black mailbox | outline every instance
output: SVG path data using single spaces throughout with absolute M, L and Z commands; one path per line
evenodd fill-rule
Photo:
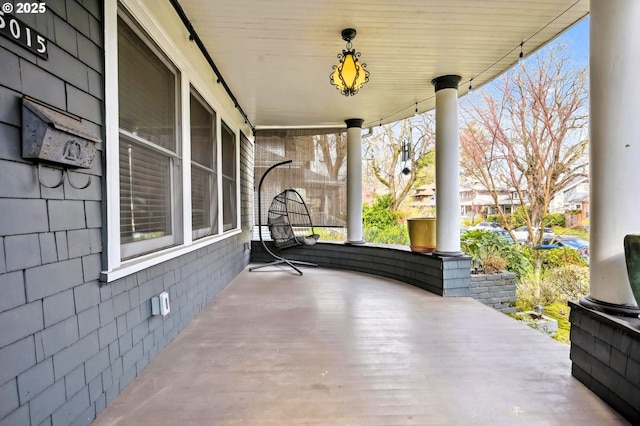
M 90 168 L 96 153 L 96 148 L 95 144 L 101 142 L 101 139 L 91 134 L 79 119 L 40 103 L 32 99 L 25 97 L 22 104 L 22 158 L 30 158 L 58 164 L 71 168 Z

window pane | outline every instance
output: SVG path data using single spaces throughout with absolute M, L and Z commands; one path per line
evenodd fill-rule
M 171 234 L 171 184 L 170 173 L 171 159 L 152 150 L 121 139 L 120 144 L 120 214 L 121 242 L 126 243 L 162 237 Z
M 192 182 L 192 225 L 194 229 L 206 228 L 206 227 L 210 226 L 210 190 L 209 173 L 203 170 L 192 168 L 192 174 L 191 178 Z
M 192 227 L 194 231 L 199 231 L 193 234 L 194 239 L 217 233 L 217 202 L 215 178 L 215 174 L 205 170 L 193 166 L 191 174 L 192 178 L 191 196 L 192 200 Z
M 119 17 L 118 22 L 118 47 L 119 109 L 120 127 L 164 148 L 176 152 L 175 106 L 176 100 L 176 88 L 175 75 L 170 71 L 165 63 L 153 53 L 151 49 Z
M 190 97 L 190 116 L 192 175 L 191 197 L 192 201 L 192 234 L 194 239 L 217 233 L 217 188 L 216 173 L 215 114 L 208 109 L 200 98 L 192 93 Z
M 236 218 L 237 214 L 236 205 L 236 188 L 235 181 L 223 176 L 223 217 L 223 231 L 236 228 Z
M 223 121 L 222 126 L 222 170 L 223 202 L 223 230 L 235 229 L 237 223 L 237 219 L 236 165 L 236 146 L 235 135 Z
M 211 169 L 215 168 L 215 137 L 215 114 L 213 114 L 201 104 L 201 103 L 192 93 L 190 103 L 191 113 L 190 111 L 191 121 L 190 125 L 191 133 L 191 155 L 192 161 Z

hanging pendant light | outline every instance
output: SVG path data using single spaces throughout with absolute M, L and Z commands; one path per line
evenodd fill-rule
M 338 55 L 339 63 L 332 67 L 333 71 L 330 76 L 330 82 L 345 96 L 352 96 L 358 93 L 358 91 L 365 83 L 369 81 L 369 73 L 366 69 L 366 64 L 359 62 L 360 52 L 356 52 L 352 47 L 351 41 L 356 37 L 356 30 L 350 28 L 342 30 L 341 34 L 344 41 L 346 41 L 346 48 Z

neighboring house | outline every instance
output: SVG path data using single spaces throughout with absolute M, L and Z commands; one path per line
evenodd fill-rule
M 516 191 L 507 189 L 496 189 L 498 205 L 497 207 L 492 193 L 479 183 L 467 183 L 462 187 L 460 192 L 461 204 L 461 214 L 463 218 L 473 221 L 481 216 L 497 215 L 500 209 L 506 214 L 512 213 L 515 207 L 521 204 Z
M 469 220 L 473 221 L 483 216 L 498 214 L 498 210 L 496 206 L 491 192 L 479 183 L 463 182 L 460 188 L 460 202 L 461 216 L 463 220 Z M 410 206 L 417 207 L 434 207 L 436 204 L 436 196 L 435 183 L 418 187 L 411 196 L 413 201 Z M 498 202 L 503 211 L 507 214 L 512 213 L 514 207 L 520 205 L 518 195 L 515 191 L 509 190 L 498 190 Z
M 435 207 L 435 184 L 426 184 L 420 186 L 415 189 L 413 194 L 410 195 L 411 199 L 410 206 L 419 208 L 428 207 Z
M 589 216 L 589 179 L 586 177 L 582 177 L 576 179 L 554 197 L 550 204 L 549 212 L 556 213 L 582 212 L 586 218 Z
M 563 190 L 555 196 L 550 204 L 550 212 L 555 213 L 563 213 L 565 216 L 565 226 L 570 227 L 589 227 L 589 180 L 586 176 L 576 179 L 572 182 Z

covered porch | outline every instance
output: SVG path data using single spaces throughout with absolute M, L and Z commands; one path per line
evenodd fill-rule
M 242 271 L 218 297 L 191 322 L 97 418 L 94 425 L 155 424 L 343 424 L 569 424 L 600 425 L 628 424 L 622 417 L 571 375 L 570 348 L 470 298 L 443 298 L 401 282 L 354 272 L 307 268 L 303 276 L 292 275 L 289 270 Z

